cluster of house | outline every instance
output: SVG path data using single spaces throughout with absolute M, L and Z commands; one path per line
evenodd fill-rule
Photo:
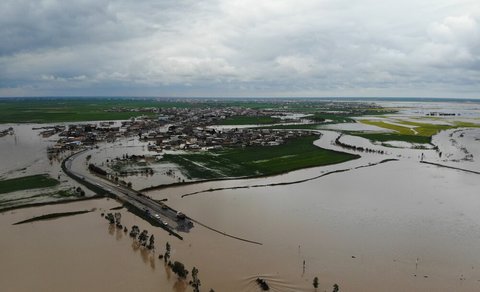
M 218 130 L 208 127 L 215 124 L 221 124 L 221 120 L 234 116 L 264 116 L 281 115 L 285 112 L 273 110 L 260 110 L 236 107 L 228 107 L 226 108 L 165 108 L 155 109 L 155 117 L 143 116 L 120 122 L 102 122 L 61 125 L 63 126 L 42 127 L 41 136 L 48 137 L 58 134 L 59 138 L 54 146 L 49 148 L 49 153 L 57 153 L 75 148 L 81 145 L 92 145 L 101 141 L 112 142 L 123 137 L 138 136 L 141 140 L 150 142 L 149 149 L 155 151 L 174 149 L 192 150 L 207 149 L 212 149 L 229 146 L 236 147 L 244 147 L 253 145 L 266 146 L 273 146 L 283 144 L 286 140 L 307 134 L 301 131 L 282 131 L 267 129 L 240 129 Z M 124 108 L 115 108 L 110 110 L 120 111 Z
M 283 115 L 286 113 L 282 110 L 268 109 L 255 109 L 236 107 L 212 108 L 206 107 L 208 108 L 162 108 L 158 109 L 158 116 L 157 120 L 160 122 L 167 122 L 170 124 L 176 124 L 180 123 L 183 125 L 204 126 L 217 124 L 221 124 L 221 121 L 230 117 L 238 116 L 247 117 L 261 117 Z
M 49 137 L 57 133 L 59 137 L 54 146 L 48 148 L 48 153 L 58 153 L 67 150 L 71 150 L 83 145 L 93 145 L 97 142 L 102 141 L 113 141 L 117 138 L 122 136 L 120 130 L 120 126 L 116 126 L 114 122 L 102 122 L 98 123 L 78 124 L 70 124 L 66 126 L 63 125 L 43 128 L 44 130 L 39 134 L 45 137 Z
M 142 139 L 150 142 L 148 146 L 148 150 L 159 152 L 163 150 L 204 150 L 219 149 L 223 147 L 237 147 L 260 146 L 278 146 L 293 138 L 310 135 L 308 131 L 294 130 L 284 131 L 280 130 L 253 128 L 236 128 L 219 130 L 214 128 L 204 127 L 196 127 L 188 126 L 184 127 L 178 126 L 170 126 L 167 132 L 151 132 L 146 135 L 142 136 Z

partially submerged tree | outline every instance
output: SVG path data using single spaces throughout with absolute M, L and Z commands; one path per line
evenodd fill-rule
M 180 262 L 176 261 L 175 261 L 172 266 L 172 271 L 180 277 L 185 279 L 188 273 L 188 272 L 185 268 L 184 264 Z
M 335 283 L 333 286 L 333 291 L 331 292 L 338 292 L 339 290 L 339 285 Z
M 170 245 L 168 241 L 166 244 L 166 250 L 164 256 L 164 261 L 167 262 L 168 262 L 168 261 L 170 257 Z
M 142 246 L 146 246 L 146 244 L 148 237 L 148 232 L 147 230 L 143 230 L 141 234 L 140 234 L 138 238 L 139 242 Z
M 191 285 L 193 286 L 194 290 L 194 292 L 199 292 L 199 288 L 201 285 L 200 280 L 198 278 L 198 269 L 195 267 L 193 267 L 192 270 L 192 281 Z
M 317 289 L 319 284 L 318 279 L 318 277 L 314 277 L 313 282 L 313 286 L 316 290 Z
M 152 234 L 149 239 L 149 244 L 147 246 L 148 249 L 154 249 L 154 244 L 155 242 L 154 235 Z

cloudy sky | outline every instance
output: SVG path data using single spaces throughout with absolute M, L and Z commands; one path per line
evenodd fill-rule
M 198 0 L 131 0 L 0 0 L 0 96 L 323 96 L 413 96 L 436 97 L 480 97 L 480 1 L 446 0 L 263 0 L 202 1 Z

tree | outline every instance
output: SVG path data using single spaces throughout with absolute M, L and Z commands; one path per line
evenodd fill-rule
M 166 245 L 166 250 L 164 256 L 164 261 L 167 262 L 168 262 L 168 260 L 170 257 L 170 247 L 171 249 L 169 242 L 167 242 Z
M 154 249 L 154 241 L 155 243 L 154 235 L 152 234 L 149 239 L 149 243 L 147 247 L 149 249 Z
M 189 271 L 185 270 L 185 267 L 183 263 L 176 261 L 175 261 L 172 266 L 172 271 L 180 277 L 185 279 Z
M 319 282 L 318 281 L 318 277 L 314 277 L 313 282 L 313 286 L 315 289 L 318 288 Z
M 192 285 L 194 288 L 194 292 L 199 292 L 199 288 L 201 285 L 200 281 L 197 276 L 198 276 L 198 272 L 199 272 L 197 268 L 195 267 L 193 267 L 192 270 Z
M 339 290 L 339 285 L 338 284 L 334 284 L 333 287 L 333 292 L 338 292 Z

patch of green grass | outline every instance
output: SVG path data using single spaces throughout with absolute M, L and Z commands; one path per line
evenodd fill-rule
M 402 124 L 408 125 L 411 126 L 415 126 L 415 131 L 417 131 L 419 136 L 426 136 L 431 137 L 431 136 L 436 134 L 442 130 L 448 130 L 446 129 L 456 128 L 456 126 L 444 125 L 433 124 L 425 123 L 421 123 L 406 121 L 398 121 Z
M 57 185 L 61 182 L 52 178 L 45 174 L 40 175 L 36 175 L 17 178 L 5 180 L 0 181 L 0 194 L 23 190 L 52 187 Z
M 394 125 L 383 121 L 371 120 L 361 120 L 361 124 L 362 123 L 392 130 L 394 130 L 398 136 L 397 138 L 400 139 L 399 135 L 400 136 L 407 136 L 407 137 L 403 139 L 414 139 L 409 136 L 420 136 L 429 138 L 434 135 L 443 130 L 453 129 L 463 127 L 480 127 L 480 125 L 472 123 L 466 122 L 457 121 L 452 124 L 454 125 L 445 125 L 425 123 L 416 122 L 399 120 L 394 122 L 401 125 Z M 408 126 L 414 126 L 413 129 Z M 406 126 L 401 126 L 402 123 Z M 396 140 L 399 141 L 406 141 L 404 140 Z
M 478 123 L 465 122 L 461 121 L 456 121 L 455 124 L 455 126 L 459 127 L 472 128 L 480 128 L 480 124 Z
M 317 112 L 310 116 L 305 117 L 305 119 L 311 120 L 317 122 L 323 122 L 327 120 L 330 120 L 326 123 L 353 123 L 356 121 L 348 116 L 348 115 L 344 114 L 324 113 L 319 113 Z
M 23 122 L 29 122 L 33 123 L 91 121 L 98 120 L 120 120 L 142 115 L 154 115 L 150 112 L 110 112 L 104 111 L 116 107 L 123 107 L 129 109 L 141 107 L 159 107 L 159 104 L 152 101 L 133 100 L 85 99 L 31 99 L 27 100 L 0 100 L 0 123 Z
M 374 133 L 354 132 L 348 132 L 349 135 L 359 136 L 368 139 L 372 141 L 380 142 L 393 141 L 402 141 L 406 142 L 413 143 L 427 144 L 431 142 L 431 138 L 426 136 L 409 135 L 405 135 L 394 133 Z
M 218 124 L 225 125 L 253 125 L 268 124 L 272 124 L 277 123 L 281 121 L 279 118 L 275 118 L 267 116 L 233 116 L 227 118 L 223 120 L 218 121 Z
M 300 169 L 305 168 L 339 163 L 358 158 L 359 156 L 346 153 L 328 150 L 317 147 L 312 143 L 319 137 L 315 136 L 309 136 L 291 140 L 282 145 L 269 147 L 264 147 L 260 146 L 241 148 L 232 148 L 214 152 L 215 153 L 171 155 L 165 155 L 164 159 L 179 165 L 187 172 L 190 177 L 205 179 L 228 177 L 257 176 L 278 174 Z
M 14 223 L 13 225 L 17 225 L 34 222 L 38 221 L 49 220 L 65 217 L 83 214 L 88 213 L 93 211 L 91 210 L 86 210 L 82 211 L 67 212 L 57 213 L 53 213 L 39 216 L 35 217 L 25 220 Z
M 410 127 L 406 127 L 398 125 L 391 124 L 383 121 L 371 120 L 362 120 L 359 122 L 369 125 L 376 126 L 382 128 L 389 129 L 394 131 L 398 134 L 403 135 L 414 135 L 415 133 Z

